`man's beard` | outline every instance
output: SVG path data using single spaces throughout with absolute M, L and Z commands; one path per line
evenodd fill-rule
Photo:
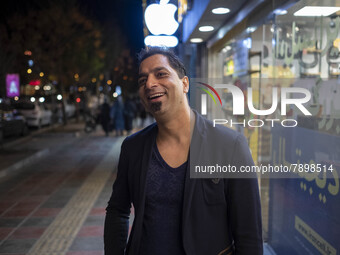
M 156 103 L 152 103 L 150 107 L 151 109 L 152 114 L 154 112 L 160 111 L 161 109 L 162 102 L 154 102 Z

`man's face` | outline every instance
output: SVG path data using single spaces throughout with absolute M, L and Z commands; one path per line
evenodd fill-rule
M 186 76 L 180 80 L 177 73 L 170 65 L 166 56 L 160 54 L 156 54 L 145 59 L 141 64 L 139 70 L 139 78 L 138 82 L 139 86 L 139 94 L 145 108 L 156 117 L 162 114 L 169 112 L 175 113 L 177 110 L 181 110 L 187 103 L 186 94 L 188 92 L 189 86 L 188 78 Z

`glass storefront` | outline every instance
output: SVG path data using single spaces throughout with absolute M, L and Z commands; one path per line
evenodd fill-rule
M 207 107 L 213 117 L 231 120 L 236 124 L 231 126 L 230 121 L 225 125 L 243 133 L 247 138 L 256 165 L 289 166 L 301 166 L 304 171 L 297 171 L 287 178 L 274 178 L 259 176 L 263 214 L 264 236 L 277 254 L 335 254 L 340 252 L 340 222 L 338 216 L 340 212 L 339 178 L 340 170 L 340 11 L 333 9 L 327 11 L 326 7 L 340 7 L 340 0 L 313 1 L 308 0 L 298 2 L 282 12 L 263 24 L 248 28 L 230 41 L 218 52 L 209 52 L 209 77 L 218 77 L 220 83 L 236 85 L 244 94 L 245 111 L 243 116 L 235 116 L 233 109 L 233 95 L 229 89 L 218 89 L 223 102 L 222 111 L 216 109 L 212 103 Z M 312 171 L 319 164 L 325 171 Z M 255 110 L 268 110 L 265 115 Z M 293 103 L 286 99 L 296 99 Z

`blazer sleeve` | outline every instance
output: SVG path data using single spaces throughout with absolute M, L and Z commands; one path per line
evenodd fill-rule
M 247 178 L 233 178 L 227 179 L 228 185 L 227 191 L 228 213 L 229 221 L 231 225 L 231 230 L 234 242 L 235 250 L 236 255 L 263 255 L 262 227 L 261 210 L 258 183 L 256 173 L 251 176 L 247 176 Z M 246 140 L 243 135 L 239 135 L 236 140 L 232 161 L 232 165 L 240 169 L 241 166 L 254 165 L 254 163 Z
M 108 203 L 106 210 L 106 215 L 104 227 L 104 247 L 105 255 L 124 255 L 126 246 L 128 234 L 131 203 L 129 188 L 128 183 L 128 162 L 126 145 L 125 140 L 122 145 L 119 160 L 118 166 L 117 177 L 113 185 L 112 194 Z

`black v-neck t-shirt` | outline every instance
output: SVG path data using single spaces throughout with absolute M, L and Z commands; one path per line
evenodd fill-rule
M 141 255 L 185 255 L 182 239 L 182 214 L 184 187 L 186 171 L 188 162 L 186 162 L 177 168 L 173 168 L 168 165 L 161 156 L 155 143 L 148 169 L 146 181 L 146 195 L 142 237 L 140 251 Z

